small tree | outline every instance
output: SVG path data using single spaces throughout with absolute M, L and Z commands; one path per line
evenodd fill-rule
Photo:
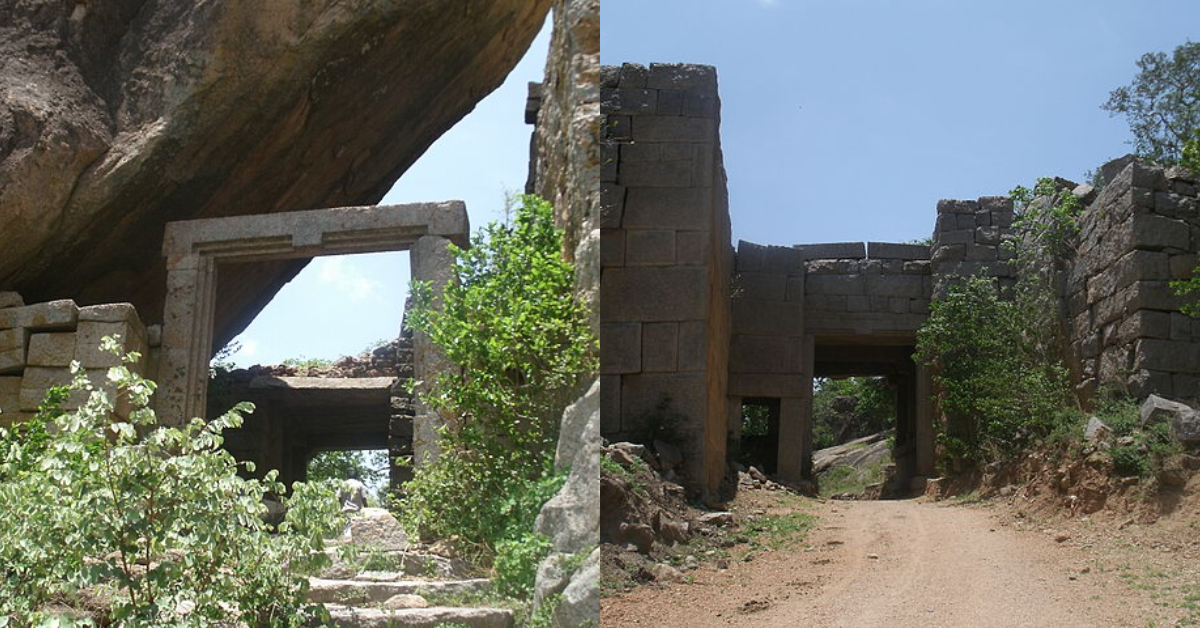
M 561 412 L 585 373 L 595 371 L 596 343 L 587 322 L 585 307 L 573 296 L 573 269 L 562 257 L 563 234 L 554 225 L 551 205 L 538 197 L 522 196 L 510 223 L 491 223 L 474 236 L 469 251 L 452 246 L 454 282 L 445 288 L 442 311 L 435 309 L 429 284 L 413 283 L 413 305 L 408 316 L 412 329 L 425 332 L 459 368 L 439 375 L 422 395 L 423 402 L 458 417 L 439 434 L 440 457 L 417 469 L 401 509 L 401 516 L 422 535 L 455 540 L 467 555 L 487 564 L 495 557 L 501 591 L 522 594 L 532 586 L 535 565 L 549 546 L 532 534 L 533 522 L 542 505 L 562 483 L 552 470 Z
M 976 275 L 951 286 L 945 297 L 932 303 L 930 317 L 917 335 L 917 359 L 936 368 L 934 380 L 939 389 L 940 408 L 946 417 L 945 430 L 939 435 L 945 455 L 960 468 L 1013 453 L 1034 438 L 1045 434 L 1053 428 L 1067 401 L 1067 373 L 1059 363 L 1044 361 L 1027 326 L 1029 319 L 1017 301 L 1001 298 L 993 279 Z
M 124 626 L 243 625 L 258 627 L 301 626 L 324 615 L 323 609 L 306 602 L 307 574 L 325 560 L 322 539 L 339 531 L 341 519 L 332 487 L 295 483 L 284 523 L 274 532 L 263 522 L 265 494 L 285 492 L 271 470 L 263 481 L 239 478 L 237 462 L 221 447 L 223 430 L 241 425 L 241 414 L 252 409 L 247 403 L 209 423 L 196 418 L 181 428 L 161 426 L 148 404 L 156 386 L 128 368 L 138 355 L 131 354 L 106 374 L 117 395 L 93 388 L 76 364 L 75 388 L 91 391 L 88 401 L 76 411 L 62 412 L 54 404 L 66 398 L 61 391 L 52 391 L 51 400 L 32 421 L 10 432 L 0 428 L 0 497 L 6 520 L 0 528 L 0 626 L 60 625 L 53 617 L 65 607 L 97 609 L 101 625 Z M 119 354 L 113 338 L 104 338 L 104 348 Z
M 1171 55 L 1164 53 L 1147 53 L 1136 62 L 1139 70 L 1131 85 L 1113 90 L 1102 108 L 1114 115 L 1120 114 L 1126 117 L 1134 136 L 1133 147 L 1137 154 L 1159 164 L 1175 164 L 1180 162 L 1186 142 L 1195 137 L 1196 128 L 1200 126 L 1200 43 L 1188 42 L 1177 47 Z

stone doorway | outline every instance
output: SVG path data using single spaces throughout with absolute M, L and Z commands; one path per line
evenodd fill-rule
M 469 226 L 464 203 L 454 202 L 342 208 L 169 223 L 163 247 L 168 269 L 168 287 L 159 375 L 162 385 L 157 411 L 175 423 L 220 411 L 208 406 L 208 363 L 213 353 L 213 327 L 222 274 L 242 264 L 381 251 L 409 251 L 412 279 L 431 281 L 437 294 L 451 277 L 449 245 L 468 246 Z M 440 421 L 434 412 L 404 399 L 400 378 L 336 379 L 268 376 L 242 381 L 244 400 L 260 400 L 263 419 L 231 446 L 242 448 L 243 459 L 266 460 L 265 468 L 279 468 L 283 477 L 302 479 L 308 459 L 321 448 L 407 448 L 416 465 L 436 454 L 435 433 Z M 407 338 L 412 377 L 425 381 L 448 364 L 421 334 Z M 393 485 L 404 480 L 403 469 L 393 469 Z M 335 321 L 330 324 L 349 324 L 353 321 Z

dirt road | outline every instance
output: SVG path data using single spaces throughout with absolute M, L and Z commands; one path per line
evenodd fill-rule
M 1115 573 L 1092 567 L 1088 557 L 1068 539 L 1039 531 L 1021 532 L 1002 526 L 984 509 L 914 501 L 828 502 L 814 507 L 822 522 L 803 543 L 761 555 L 749 562 L 735 561 L 728 569 L 702 568 L 692 573 L 692 581 L 663 586 L 646 586 L 605 601 L 601 625 L 794 627 L 807 626 L 871 628 L 944 627 L 1066 627 L 1153 626 L 1154 605 L 1148 594 L 1123 585 Z

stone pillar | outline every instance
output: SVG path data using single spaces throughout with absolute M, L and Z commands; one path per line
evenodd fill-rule
M 934 411 L 932 377 L 930 368 L 918 363 L 915 381 L 916 392 L 915 407 L 915 434 L 916 458 L 915 475 L 927 478 L 933 477 L 935 472 L 934 463 Z
M 450 418 L 442 416 L 422 402 L 421 397 L 437 374 L 451 370 L 454 366 L 424 331 L 415 331 L 414 336 L 414 378 L 421 383 L 414 398 L 415 414 L 413 421 L 413 443 L 414 465 L 420 465 L 431 461 L 438 456 L 437 430 Z M 440 309 L 446 284 L 453 280 L 451 264 L 452 256 L 448 250 L 449 240 L 438 236 L 422 236 L 410 250 L 410 263 L 413 281 L 428 281 L 432 288 L 434 307 Z
M 211 345 L 215 301 L 216 267 L 214 259 L 194 253 L 168 257 L 167 295 L 165 305 L 161 359 L 157 380 L 161 386 L 155 406 L 161 422 L 170 425 L 182 425 L 191 419 L 205 416 L 208 363 L 212 352 Z
M 740 454 L 740 442 L 742 434 L 743 408 L 743 398 L 739 396 L 729 396 L 727 400 L 727 449 L 729 460 L 736 460 L 737 455 Z
M 813 465 L 812 461 L 813 447 L 813 384 L 815 368 L 815 338 L 811 335 L 806 335 L 803 340 L 802 351 L 802 365 L 803 369 L 801 390 L 803 395 L 799 400 L 800 407 L 802 443 L 801 458 L 801 479 L 813 480 Z
M 780 413 L 777 462 L 776 475 L 785 482 L 795 483 L 803 479 L 804 469 L 806 430 L 809 426 L 804 415 L 803 397 L 787 397 L 780 400 Z

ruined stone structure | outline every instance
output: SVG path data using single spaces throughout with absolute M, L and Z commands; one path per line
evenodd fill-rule
M 1113 385 L 1141 398 L 1153 394 L 1177 399 L 1200 400 L 1200 319 L 1190 318 L 1178 311 L 1185 301 L 1170 291 L 1168 280 L 1187 278 L 1198 261 L 1196 253 L 1200 248 L 1200 212 L 1195 175 L 1175 168 L 1164 171 L 1133 162 L 1114 173 L 1082 218 L 1078 253 L 1071 262 L 1065 288 L 1071 350 L 1081 394 L 1089 397 L 1099 385 Z
M 111 3 L 2 4 L 0 12 L 0 191 L 0 291 L 17 291 L 36 305 L 25 308 L 14 292 L 0 299 L 0 307 L 14 310 L 0 320 L 0 408 L 12 419 L 33 409 L 48 386 L 67 382 L 68 355 L 85 356 L 85 369 L 105 362 L 82 349 L 99 343 L 98 326 L 124 331 L 126 347 L 147 353 L 139 369 L 162 385 L 155 406 L 164 421 L 177 422 L 205 414 L 207 366 L 213 351 L 233 338 L 314 255 L 409 249 L 415 277 L 440 286 L 449 278 L 448 242 L 465 245 L 469 229 L 462 204 L 316 210 L 311 208 L 376 204 L 404 171 L 441 135 L 501 83 L 523 55 L 547 17 L 552 0 L 470 0 L 452 7 L 420 2 L 282 2 L 271 6 L 119 0 Z M 388 427 L 398 415 L 385 411 L 379 424 L 393 443 L 406 442 L 418 460 L 437 453 L 432 433 L 439 422 L 427 408 L 415 407 L 413 425 Z M 424 382 L 448 364 L 421 334 L 412 339 L 413 369 Z M 269 391 L 272 397 L 329 396 L 299 381 Z
M 252 461 L 259 473 L 272 469 L 279 471 L 279 480 L 286 485 L 307 479 L 307 464 L 320 452 L 331 450 L 388 450 L 391 488 L 412 479 L 416 404 L 407 387 L 414 375 L 413 333 L 405 327 L 400 338 L 361 356 L 345 356 L 330 367 L 300 369 L 284 365 L 258 366 L 218 373 L 208 386 L 207 415 L 210 420 L 241 402 L 251 402 L 256 407 L 239 429 L 226 431 L 224 447 L 240 461 Z M 400 458 L 410 464 L 395 464 Z
M 739 440 L 743 403 L 767 405 L 777 452 L 774 473 L 791 482 L 811 478 L 813 377 L 861 375 L 885 376 L 897 388 L 896 476 L 901 484 L 933 473 L 935 412 L 930 373 L 912 360 L 916 334 L 928 315 L 931 300 L 959 276 L 984 275 L 1010 287 L 1016 279 L 1011 253 L 1000 244 L 1013 236 L 1013 201 L 1003 197 L 939 201 L 931 244 L 845 243 L 769 246 L 741 242 L 732 250 L 717 126 L 719 110 L 715 70 L 701 65 L 628 65 L 604 68 L 602 101 L 609 141 L 603 181 L 602 329 L 603 435 L 612 440 L 674 440 L 684 453 L 687 484 L 709 496 L 719 491 Z M 1200 247 L 1200 207 L 1195 176 L 1177 169 L 1162 171 L 1125 158 L 1104 167 L 1108 185 L 1098 194 L 1087 185 L 1073 191 L 1085 204 L 1075 255 L 1057 262 L 1069 361 L 1083 402 L 1105 384 L 1142 396 L 1152 393 L 1180 398 L 1200 397 L 1200 322 L 1178 313 L 1182 300 L 1171 295 L 1167 281 L 1189 276 Z
M 130 304 L 119 304 L 79 307 L 71 299 L 26 305 L 21 296 L 13 292 L 0 292 L 0 426 L 29 419 L 43 402 L 50 387 L 70 384 L 73 378 L 69 365 L 77 360 L 94 387 L 111 392 L 112 388 L 106 378 L 107 369 L 119 365 L 118 356 L 100 350 L 101 339 L 106 336 L 118 337 L 124 352 L 139 352 L 143 360 L 131 365 L 131 370 L 143 375 L 153 371 L 154 362 L 150 355 L 157 349 L 161 335 L 157 327 L 147 330 Z M 83 391 L 72 394 L 62 408 L 76 410 L 86 401 Z
M 469 226 L 465 207 L 458 201 L 449 203 L 343 208 L 169 223 L 163 249 L 167 262 L 169 288 L 163 339 L 161 372 L 163 383 L 157 408 L 168 421 L 204 415 L 218 286 L 222 270 L 236 275 L 248 263 L 331 254 L 410 250 L 413 279 L 432 282 L 436 294 L 443 288 L 451 273 L 447 244 L 468 245 Z M 441 420 L 431 409 L 419 408 L 413 426 L 413 454 L 419 463 L 436 454 L 435 431 Z M 418 380 L 431 381 L 435 372 L 448 367 L 445 360 L 422 333 L 414 341 L 413 369 Z M 380 384 L 384 392 L 391 386 Z
M 391 449 L 393 462 L 399 456 L 421 463 L 436 454 L 435 433 L 443 418 L 413 399 L 404 387 L 408 379 L 428 381 L 450 364 L 424 334 L 400 331 L 395 362 L 380 377 L 350 378 L 267 376 L 223 382 L 218 395 L 208 396 L 209 368 L 221 276 L 235 277 L 257 263 L 319 255 L 409 250 L 413 279 L 429 281 L 438 295 L 451 276 L 448 243 L 468 246 L 469 222 L 462 202 L 344 208 L 169 223 L 164 248 L 168 269 L 167 325 L 146 328 L 130 303 L 80 308 L 70 299 L 26 306 L 15 292 L 0 293 L 0 409 L 6 422 L 27 418 L 38 407 L 50 387 L 71 383 L 70 362 L 78 360 L 96 386 L 104 386 L 106 368 L 116 365 L 116 356 L 98 351 L 102 336 L 118 335 L 124 348 L 144 355 L 134 368 L 162 385 L 153 402 L 163 422 L 179 424 L 194 416 L 215 416 L 239 401 L 253 401 L 259 408 L 242 430 L 230 436 L 230 449 L 262 469 L 279 469 L 284 480 L 303 479 L 309 459 L 323 449 Z M 393 486 L 409 478 L 410 469 L 392 465 Z M 82 393 L 74 394 L 65 409 L 76 409 L 82 402 Z

